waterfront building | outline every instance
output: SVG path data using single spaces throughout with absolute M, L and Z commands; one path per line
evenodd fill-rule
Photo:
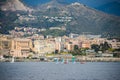
M 8 35 L 0 35 L 0 54 L 3 55 L 9 55 L 11 47 L 11 46 L 12 42 L 11 44 L 12 37 Z
M 91 48 L 91 46 L 90 42 L 82 42 L 82 48 Z
M 114 49 L 120 49 L 120 41 L 116 40 L 117 39 L 113 39 L 111 40 L 107 40 L 108 43 L 112 45 L 110 46 Z
M 16 38 L 12 40 L 12 42 L 10 54 L 15 57 L 28 57 L 29 54 L 32 49 L 32 41 L 30 39 L 26 39 L 22 38 L 24 39 Z
M 47 40 L 35 40 L 33 44 L 34 46 L 33 52 L 34 50 L 34 52 L 39 54 L 39 56 L 45 56 L 43 55 L 55 52 L 55 43 L 51 41 Z
M 79 47 L 77 48 L 82 48 L 82 41 L 78 40 L 80 39 L 75 38 L 74 39 L 70 39 L 70 42 L 72 42 L 73 46 L 76 45 Z
M 64 50 L 64 44 L 65 42 L 63 38 L 61 37 L 56 37 L 55 40 L 55 49 L 59 52 Z
M 100 44 L 105 42 L 107 39 L 105 38 L 94 38 L 91 40 L 91 44 L 96 44 L 100 45 Z
M 72 42 L 66 42 L 65 46 L 66 50 L 70 51 L 74 50 L 74 46 Z
M 6 36 L 0 36 L 0 49 L 10 49 L 11 45 L 11 38 L 10 38 Z
M 61 48 L 61 42 L 55 42 L 55 50 L 59 51 L 59 53 L 62 49 Z

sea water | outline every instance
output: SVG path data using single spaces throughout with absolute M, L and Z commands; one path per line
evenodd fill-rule
M 54 62 L 17 62 L 13 63 L 5 62 L 4 63 L 0 63 L 0 80 L 120 80 L 120 62 L 87 62 L 83 64 L 82 64 L 78 62 L 77 61 L 74 65 L 72 62 L 70 62 L 67 64 L 63 64 L 59 63 L 57 64 Z

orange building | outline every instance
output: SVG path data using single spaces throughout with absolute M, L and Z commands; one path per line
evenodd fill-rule
M 83 42 L 82 44 L 82 48 L 91 48 L 91 46 L 90 42 Z

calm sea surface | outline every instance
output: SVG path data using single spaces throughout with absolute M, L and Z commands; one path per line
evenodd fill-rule
M 0 80 L 120 80 L 120 62 L 88 62 L 84 64 L 77 63 L 73 64 L 74 63 L 65 64 L 57 63 L 57 64 L 53 62 L 48 63 L 46 62 L 17 62 L 13 63 L 0 63 Z

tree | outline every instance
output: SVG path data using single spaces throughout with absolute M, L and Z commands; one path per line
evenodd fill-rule
M 55 54 L 58 54 L 59 51 L 57 50 L 55 50 Z
M 100 46 L 96 44 L 92 44 L 91 47 L 91 48 L 95 50 L 95 52 L 98 52 L 100 47 Z
M 108 50 L 110 47 L 110 45 L 106 42 L 104 42 L 104 46 L 105 50 Z
M 100 50 L 104 52 L 110 48 L 112 47 L 106 42 L 103 43 L 101 43 L 100 46 Z
M 78 50 L 78 48 L 79 50 L 78 45 L 74 45 L 74 50 Z
M 76 49 L 78 47 L 76 45 L 75 49 L 75 50 L 74 50 L 70 52 L 73 56 L 78 55 L 86 55 L 85 49 L 86 50 L 85 48 Z

